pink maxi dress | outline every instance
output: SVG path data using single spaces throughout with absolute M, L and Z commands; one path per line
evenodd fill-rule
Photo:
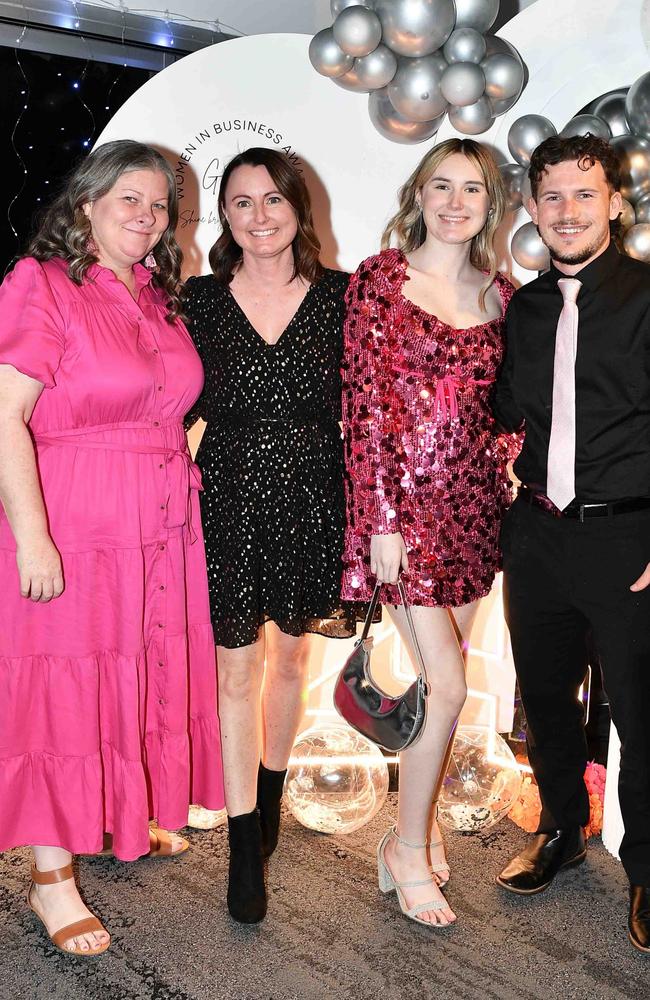
M 62 260 L 40 263 L 28 257 L 20 261 L 0 289 L 0 360 L 44 384 L 30 423 L 51 535 L 61 555 L 66 586 L 62 596 L 46 604 L 20 597 L 14 537 L 0 504 L 0 850 L 31 844 L 60 846 L 74 853 L 100 852 L 104 830 L 113 834 L 113 853 L 124 861 L 149 852 L 148 818 L 171 830 L 185 825 L 190 801 L 215 809 L 223 808 L 215 658 L 198 496 L 200 475 L 188 452 L 182 420 L 203 387 L 202 365 L 182 322 L 166 323 L 163 293 L 151 284 L 151 272 L 136 264 L 137 302 L 110 270 L 93 264 L 80 287 L 72 283 Z

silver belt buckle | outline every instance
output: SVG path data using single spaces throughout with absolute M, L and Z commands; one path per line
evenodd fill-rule
M 606 503 L 596 503 L 594 504 L 580 504 L 579 511 L 579 519 L 581 523 L 584 523 L 585 518 L 584 511 L 589 508 L 602 507 L 606 507 L 609 505 Z

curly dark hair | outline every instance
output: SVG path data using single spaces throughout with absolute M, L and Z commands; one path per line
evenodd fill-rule
M 313 284 L 323 275 L 323 268 L 319 260 L 320 242 L 315 232 L 309 193 L 301 174 L 285 154 L 265 147 L 251 147 L 230 160 L 221 178 L 218 197 L 218 211 L 223 232 L 209 251 L 209 262 L 212 270 L 219 283 L 230 284 L 236 268 L 242 259 L 242 250 L 233 237 L 225 214 L 225 194 L 228 182 L 233 172 L 242 165 L 255 166 L 265 166 L 278 190 L 294 209 L 297 219 L 297 232 L 292 245 L 294 261 L 294 269 L 290 281 L 299 276 Z
M 619 190 L 621 169 L 618 154 L 605 140 L 588 133 L 583 136 L 574 136 L 568 137 L 554 136 L 543 141 L 534 151 L 531 158 L 528 174 L 531 186 L 532 198 L 536 200 L 541 177 L 546 168 L 563 162 L 576 161 L 580 169 L 587 170 L 594 166 L 597 161 L 601 164 L 608 184 L 612 192 Z
M 92 249 L 90 222 L 83 210 L 83 205 L 97 200 L 110 191 L 123 173 L 138 170 L 160 171 L 167 179 L 169 223 L 153 251 L 157 266 L 151 281 L 168 296 L 166 321 L 173 323 L 177 317 L 182 316 L 180 275 L 182 262 L 182 252 L 174 236 L 178 218 L 178 203 L 175 176 L 164 157 L 153 147 L 131 140 L 115 140 L 96 148 L 73 169 L 58 195 L 41 216 L 38 228 L 27 249 L 27 255 L 41 261 L 59 257 L 68 264 L 68 272 L 70 279 L 80 286 L 88 269 L 98 259 Z

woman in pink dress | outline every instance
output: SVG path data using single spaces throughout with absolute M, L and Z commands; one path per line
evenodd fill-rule
M 369 600 L 375 580 L 394 585 L 401 573 L 431 684 L 426 723 L 419 740 L 401 755 L 398 824 L 383 837 L 378 849 L 380 888 L 396 890 L 404 914 L 431 927 L 449 926 L 457 918 L 440 890 L 450 877 L 434 806 L 446 767 L 451 735 L 466 697 L 463 654 L 480 599 L 489 592 L 499 566 L 498 539 L 501 517 L 510 499 L 506 442 L 500 441 L 490 411 L 489 396 L 503 353 L 503 316 L 514 287 L 497 271 L 494 237 L 504 212 L 504 196 L 498 168 L 488 151 L 471 139 L 450 139 L 428 152 L 400 192 L 400 208 L 384 232 L 384 248 L 395 235 L 399 249 L 386 249 L 362 263 L 349 286 L 343 388 L 348 510 L 343 598 Z M 394 587 L 386 586 L 381 595 L 414 661 L 405 615 Z
M 0 654 L 0 850 L 32 844 L 34 859 L 28 902 L 57 946 L 73 954 L 94 955 L 109 947 L 109 934 L 81 902 L 71 869 L 72 855 L 100 852 L 107 832 L 116 858 L 129 861 L 150 852 L 150 817 L 171 830 L 185 825 L 191 800 L 217 810 L 223 806 L 214 650 L 198 499 L 201 478 L 187 451 L 182 419 L 202 390 L 203 368 L 179 315 L 180 251 L 173 236 L 178 213 L 174 177 L 162 156 L 148 146 L 120 140 L 100 147 L 81 163 L 47 213 L 26 257 L 20 260 L 0 289 L 0 523 L 0 590 L 3 604 Z M 153 837 L 170 854 L 186 844 L 161 832 Z

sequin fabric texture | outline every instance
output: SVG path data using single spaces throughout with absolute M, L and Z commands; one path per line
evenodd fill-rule
M 391 248 L 361 263 L 348 288 L 343 373 L 343 408 L 348 528 L 345 539 L 343 598 L 368 600 L 374 581 L 370 574 L 369 544 L 371 535 L 402 532 L 409 559 L 409 573 L 402 575 L 409 600 L 413 605 L 456 607 L 488 594 L 500 564 L 498 536 L 502 515 L 513 497 L 506 466 L 517 439 L 498 435 L 490 408 L 491 389 L 504 353 L 504 324 L 503 317 L 465 330 L 455 330 L 406 299 L 402 291 L 408 264 L 402 252 Z M 495 279 L 505 310 L 515 288 L 500 274 Z M 384 590 L 385 601 L 400 603 L 395 588 Z
M 191 321 L 189 327 L 205 366 L 205 389 L 187 424 L 201 416 L 208 424 L 196 458 L 203 472 L 202 514 L 207 554 L 212 620 L 217 644 L 231 648 L 255 642 L 261 624 L 270 619 L 289 635 L 311 632 L 342 638 L 355 633 L 354 609 L 343 606 L 340 597 L 345 510 L 340 412 L 340 368 L 343 346 L 344 295 L 350 275 L 328 269 L 311 288 L 276 344 L 268 345 L 251 324 L 227 287 L 210 275 L 188 280 L 185 309 Z

